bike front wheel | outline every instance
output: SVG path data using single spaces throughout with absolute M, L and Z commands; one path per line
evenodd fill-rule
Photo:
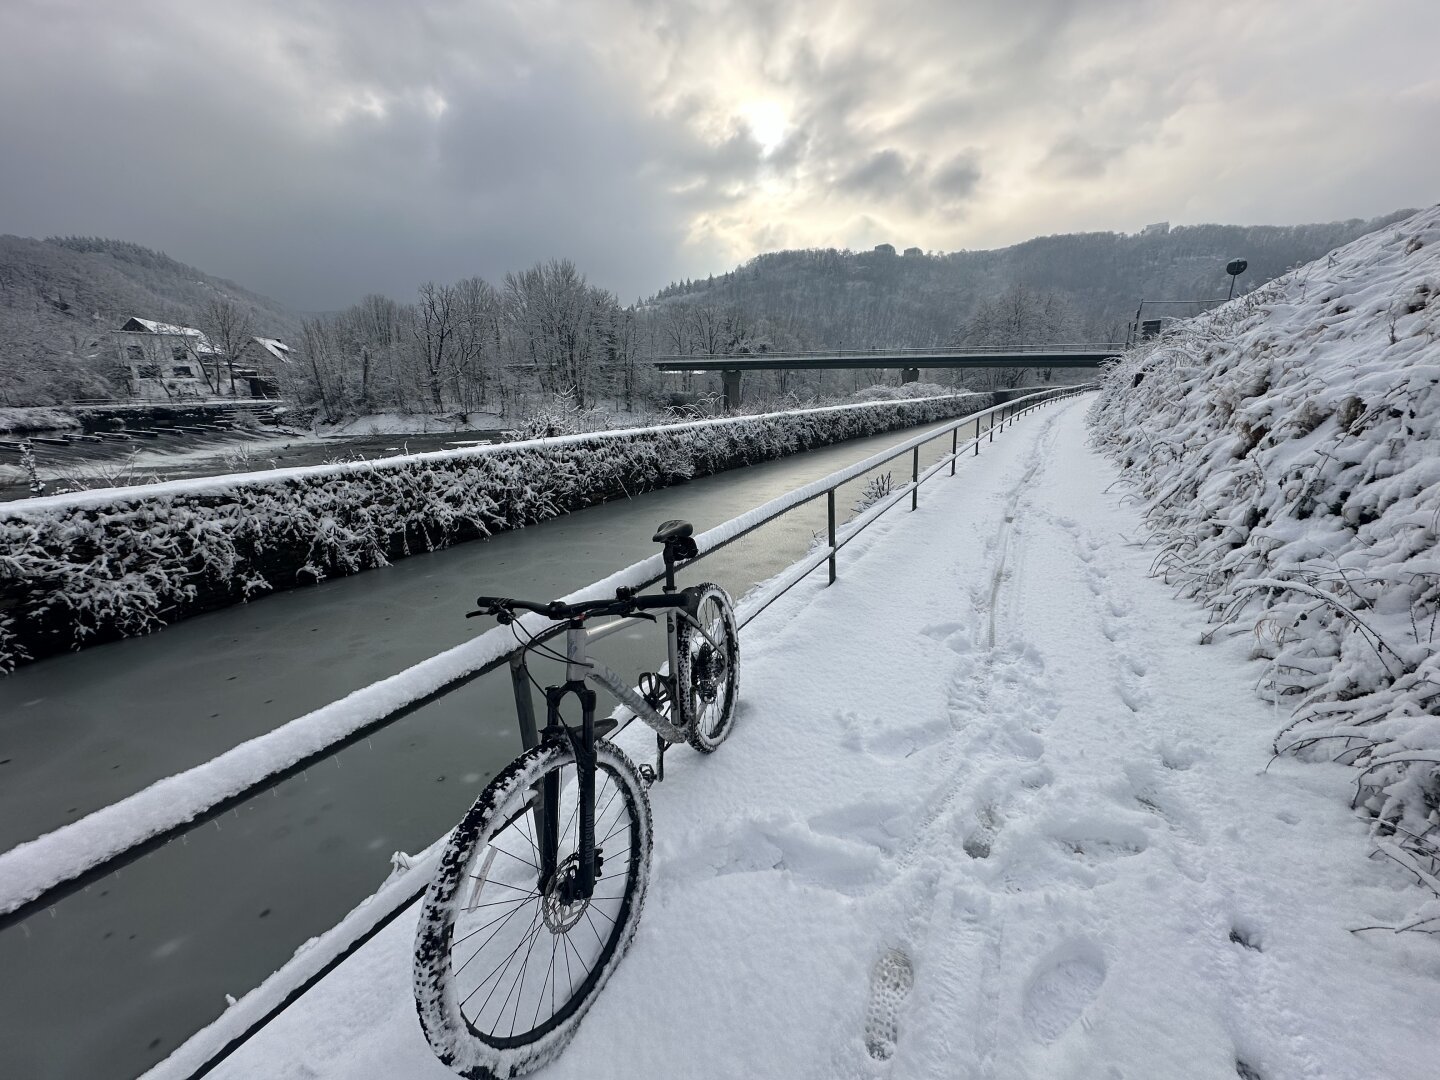
M 588 1008 L 629 946 L 643 905 L 651 850 L 651 823 L 648 799 L 632 761 L 608 742 L 596 742 L 595 807 L 596 882 L 591 899 L 567 902 L 564 883 L 579 861 L 578 786 L 574 751 L 566 742 L 548 741 L 517 758 L 491 782 L 453 833 L 422 905 L 415 948 L 414 987 L 417 1010 L 426 1037 L 439 1059 L 466 1077 L 488 1080 L 528 1072 L 557 1055 L 572 1038 Z M 541 876 L 543 793 L 551 782 L 558 795 L 556 870 L 546 882 Z
M 738 630 L 729 594 L 717 584 L 701 584 L 694 622 L 681 617 L 676 632 L 677 676 L 676 681 L 679 716 L 691 745 L 703 752 L 713 752 L 728 735 L 733 722 L 738 684 Z

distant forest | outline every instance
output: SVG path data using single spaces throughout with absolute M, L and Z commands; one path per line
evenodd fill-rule
M 1299 226 L 1184 226 L 1143 234 L 1094 233 L 1048 236 L 999 250 L 895 254 L 890 251 L 794 250 L 763 254 L 726 274 L 668 285 L 643 304 L 623 305 L 613 293 L 592 285 L 569 260 L 556 260 L 505 276 L 497 285 L 475 277 L 448 286 L 426 282 L 409 302 L 373 295 L 341 313 L 306 319 L 265 298 L 133 243 L 95 238 L 0 238 L 0 405 L 50 404 L 124 394 L 107 333 L 132 315 L 200 328 L 219 341 L 224 330 L 207 326 L 222 311 L 241 314 L 253 333 L 287 340 L 296 359 L 278 373 L 286 397 L 331 419 L 384 410 L 518 413 L 540 400 L 565 400 L 576 406 L 649 407 L 676 390 L 710 391 L 714 377 L 659 376 L 644 360 L 658 354 L 730 354 L 808 348 L 864 348 L 1123 340 L 1140 299 L 1199 299 L 1225 296 L 1227 260 L 1241 256 L 1250 262 L 1237 291 L 1244 291 L 1414 212 L 1405 210 L 1374 219 Z M 746 397 L 803 400 L 897 377 L 878 372 L 756 374 L 747 380 Z M 1015 380 L 1017 371 L 970 374 L 972 386 Z M 1168 314 L 1193 314 L 1198 306 L 1167 308 Z M 951 374 L 935 372 L 935 382 L 961 382 Z

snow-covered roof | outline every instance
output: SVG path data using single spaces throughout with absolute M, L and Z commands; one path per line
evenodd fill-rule
M 290 347 L 278 339 L 272 339 L 257 336 L 253 340 L 277 360 L 287 363 L 291 362 Z
M 203 333 L 198 329 L 160 322 L 132 316 L 121 329 L 125 330 L 134 330 L 138 328 L 132 324 L 137 324 L 139 329 L 157 334 L 183 336 L 204 337 Z
M 199 329 L 135 317 L 131 317 L 119 330 L 123 332 L 146 332 L 159 335 L 184 337 L 194 339 L 192 347 L 197 354 L 219 354 L 220 350 L 211 345 L 204 333 Z

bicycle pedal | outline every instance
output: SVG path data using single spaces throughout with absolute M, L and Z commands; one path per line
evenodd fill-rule
M 647 762 L 639 765 L 637 770 L 643 785 L 647 789 L 655 783 L 658 778 L 655 768 Z

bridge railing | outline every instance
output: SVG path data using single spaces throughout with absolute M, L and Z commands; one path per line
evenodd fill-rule
M 821 358 L 842 356 L 846 358 L 866 357 L 887 358 L 914 356 L 959 357 L 974 355 L 1022 355 L 1036 353 L 1071 352 L 1087 353 L 1112 351 L 1117 355 L 1126 349 L 1124 342 L 1069 342 L 1050 344 L 1011 345 L 962 345 L 924 348 L 848 349 L 840 348 L 725 354 L 719 353 L 659 354 L 649 358 L 655 362 L 712 361 L 730 359 L 738 361 L 756 360 Z
M 8 930 L 167 844 L 185 836 L 433 702 L 514 661 L 523 651 L 510 627 L 498 627 L 244 743 L 199 766 L 157 782 L 138 793 L 0 855 L 0 931 Z M 737 617 L 742 627 L 824 564 L 831 584 L 837 580 L 837 553 L 883 514 L 906 501 L 916 510 L 922 484 L 946 469 L 954 476 L 959 458 L 977 454 L 1021 415 L 1094 387 L 1089 384 L 1033 393 L 944 424 L 775 499 L 697 536 L 698 562 L 782 516 L 823 497 L 827 503 L 827 542 L 740 601 Z M 441 837 L 252 992 L 195 1035 L 155 1068 L 157 1076 L 196 1077 L 205 1075 L 420 898 L 432 876 L 445 840 Z M 890 462 L 909 458 L 912 478 L 845 524 L 837 525 L 836 494 L 840 487 Z M 664 578 L 663 560 L 658 553 L 564 597 L 569 602 L 613 596 L 618 587 L 644 588 Z M 525 636 L 544 642 L 564 632 L 564 626 L 532 613 L 517 620 Z M 921 447 L 949 437 L 950 452 L 922 470 Z

